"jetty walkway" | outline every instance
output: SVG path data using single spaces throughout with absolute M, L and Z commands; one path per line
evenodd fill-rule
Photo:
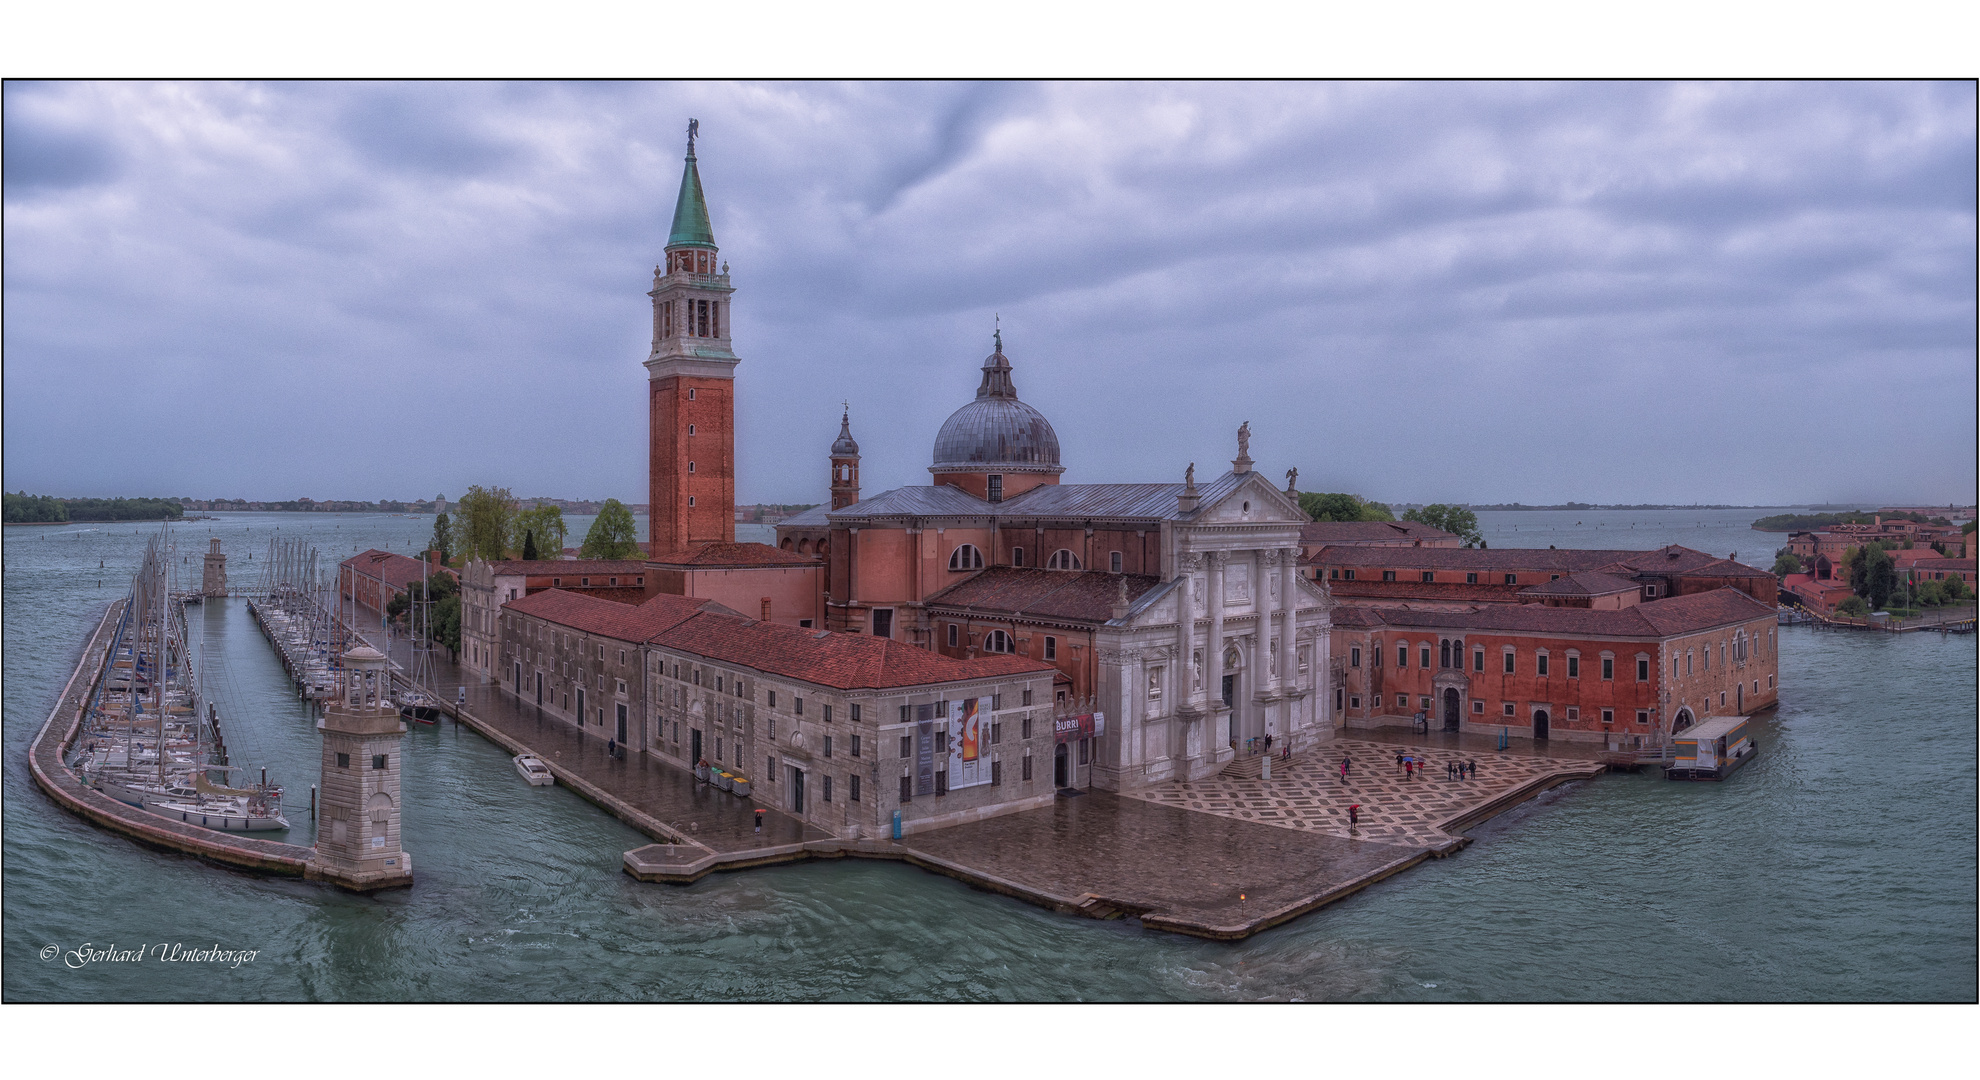
M 843 840 L 771 807 L 696 782 L 688 771 L 633 752 L 620 761 L 607 756 L 605 745 L 447 660 L 443 652 L 434 659 L 435 690 L 444 711 L 512 753 L 533 753 L 548 763 L 559 782 L 656 841 L 623 855 L 624 871 L 643 881 L 688 884 L 710 873 L 816 858 L 893 859 L 1055 910 L 1101 918 L 1135 917 L 1151 928 L 1209 938 L 1240 939 L 1331 903 L 1425 860 L 1453 854 L 1469 843 L 1461 831 L 1561 784 L 1595 777 L 1606 768 L 1597 760 L 1458 746 L 1425 749 L 1414 740 L 1345 734 L 1276 768 L 1273 781 L 1222 776 L 1119 795 L 1094 789 L 1043 808 L 909 835 L 901 840 Z M 1480 764 L 1476 781 L 1404 780 L 1392 758 L 1406 744 L 1419 758 L 1448 756 L 1459 749 Z M 345 624 L 405 670 L 411 666 L 410 643 L 378 628 L 375 615 L 345 604 L 340 614 Z M 1342 750 L 1354 756 L 1349 785 L 1328 784 Z M 1345 817 L 1349 803 L 1361 805 L 1363 827 L 1351 830 Z M 467 705 L 456 709 L 456 697 L 465 686 Z
M 97 825 L 151 846 L 176 851 L 238 868 L 313 879 L 313 848 L 211 830 L 172 820 L 111 799 L 85 784 L 65 760 L 78 735 L 96 683 L 101 679 L 117 622 L 126 601 L 120 600 L 110 604 L 82 648 L 82 654 L 54 708 L 29 747 L 29 767 L 38 786 L 61 807 Z

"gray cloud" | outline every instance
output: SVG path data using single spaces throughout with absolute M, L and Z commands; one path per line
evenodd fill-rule
M 740 498 L 817 500 L 840 399 L 850 399 L 871 488 L 923 482 L 934 429 L 973 390 L 993 311 L 1002 315 L 1020 389 L 1060 430 L 1071 480 L 1152 480 L 1229 456 L 1237 422 L 1251 419 L 1261 463 L 1301 468 L 1302 482 L 1393 499 L 1684 501 L 1973 498 L 1975 103 L 1971 83 L 1145 83 L 7 84 L 5 474 L 10 491 L 398 498 L 497 482 L 522 491 L 644 498 L 646 281 L 665 241 L 687 116 L 702 119 L 701 173 L 738 290 Z

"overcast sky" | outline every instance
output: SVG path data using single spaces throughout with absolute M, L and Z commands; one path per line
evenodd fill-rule
M 701 120 L 699 158 L 716 237 L 737 288 L 739 502 L 821 502 L 842 399 L 864 455 L 865 493 L 925 482 L 935 430 L 972 395 L 998 313 L 1019 392 L 1056 426 L 1069 482 L 1179 480 L 1186 464 L 1221 472 L 1247 419 L 1261 471 L 1390 501 L 1755 503 L 1975 499 L 1975 97 L 1972 83 L 1446 84 L 7 83 L 5 90 L 5 487 L 57 494 L 329 499 L 455 496 L 473 482 L 534 494 L 645 501 L 647 291 L 675 204 L 687 117 Z

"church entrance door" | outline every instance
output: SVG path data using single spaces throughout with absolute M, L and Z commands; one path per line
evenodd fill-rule
M 1540 710 L 1534 713 L 1533 722 L 1533 739 L 1537 741 L 1544 741 L 1549 739 L 1549 717 L 1546 710 Z
M 1456 688 L 1446 688 L 1443 697 L 1443 731 L 1458 731 L 1460 726 L 1460 697 Z

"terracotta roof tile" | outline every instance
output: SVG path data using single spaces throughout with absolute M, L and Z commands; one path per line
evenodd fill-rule
M 953 658 L 887 638 L 800 628 L 707 612 L 681 622 L 651 639 L 656 645 L 837 689 L 889 689 L 983 678 L 1055 672 L 1053 665 L 1014 656 L 995 656 L 966 660 Z
M 732 610 L 711 601 L 668 594 L 656 595 L 637 605 L 627 604 L 564 589 L 548 589 L 503 604 L 502 609 L 537 618 L 575 630 L 628 642 L 645 642 L 668 628 L 704 611 L 728 612 Z
M 1548 582 L 1521 589 L 1518 595 L 1547 597 L 1558 596 L 1600 596 L 1639 591 L 1641 587 L 1634 581 L 1599 571 L 1583 571 L 1566 575 Z
M 817 559 L 761 543 L 746 542 L 742 543 L 713 543 L 654 556 L 648 561 L 664 567 L 746 567 L 823 565 Z
M 1522 586 L 1491 583 L 1422 582 L 1418 581 L 1337 580 L 1331 579 L 1325 582 L 1329 595 L 1350 602 L 1357 599 L 1405 601 L 1410 599 L 1483 603 L 1516 603 Z
M 404 590 L 406 586 L 424 580 L 428 571 L 428 564 L 422 560 L 377 549 L 369 549 L 342 561 L 339 565 L 350 567 L 359 572 L 378 579 L 397 590 Z M 440 567 L 437 572 L 453 574 L 451 569 Z
M 1366 607 L 1340 607 L 1332 614 L 1335 626 L 1358 628 L 1444 628 L 1561 635 L 1584 634 L 1621 637 L 1662 638 L 1772 615 L 1774 609 L 1731 587 L 1707 592 L 1674 597 L 1613 610 L 1555 607 L 1535 604 L 1486 606 L 1472 611 L 1437 611 Z
M 925 602 L 928 607 L 944 607 L 1103 623 L 1111 619 L 1114 605 L 1119 600 L 1121 581 L 1126 580 L 1129 605 L 1162 583 L 1156 576 L 1120 575 L 1094 571 L 1075 572 L 996 566 L 928 597 Z
M 1301 542 L 1309 545 L 1320 544 L 1391 541 L 1403 546 L 1418 540 L 1456 540 L 1456 535 L 1419 522 L 1398 521 L 1394 522 L 1313 522 L 1302 526 Z
M 644 571 L 644 563 L 638 560 L 495 560 L 488 563 L 496 576 L 530 576 L 641 575 Z

